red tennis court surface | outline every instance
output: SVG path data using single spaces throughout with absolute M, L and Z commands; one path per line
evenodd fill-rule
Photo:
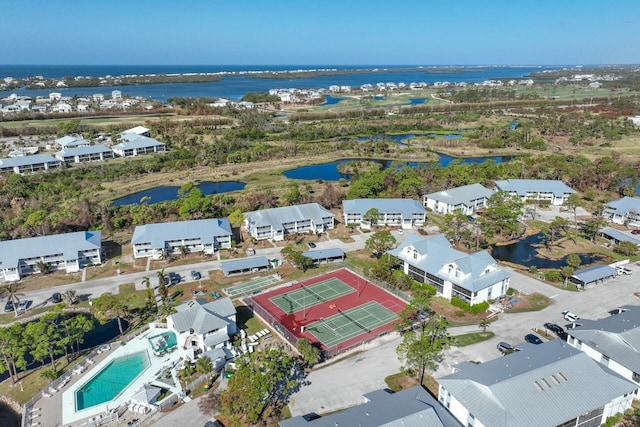
M 372 330 L 365 330 L 360 334 L 339 343 L 329 348 L 306 329 L 307 325 L 323 320 L 371 302 L 376 302 L 385 308 L 397 314 L 405 307 L 406 303 L 402 300 L 347 269 L 342 269 L 296 283 L 290 286 L 267 292 L 247 298 L 247 303 L 253 307 L 255 313 L 259 315 L 279 332 L 295 346 L 298 340 L 303 337 L 318 345 L 325 353 L 328 358 L 366 342 L 370 341 L 393 330 L 395 319 Z M 313 290 L 313 285 L 323 282 L 330 283 L 336 279 L 353 288 L 354 292 L 345 293 L 341 292 L 335 298 L 320 302 L 293 312 L 287 312 L 274 303 L 271 298 L 295 292 L 305 288 Z M 353 319 L 356 323 L 359 319 Z

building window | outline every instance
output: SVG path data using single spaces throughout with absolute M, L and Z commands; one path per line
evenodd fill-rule
M 632 376 L 632 380 L 637 383 L 640 382 L 640 374 L 639 374 L 635 372 L 633 372 Z

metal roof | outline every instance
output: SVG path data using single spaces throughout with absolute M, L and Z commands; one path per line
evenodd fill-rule
M 362 427 L 376 427 L 380 426 L 391 427 L 423 426 L 436 427 L 461 427 L 461 425 L 439 402 L 420 386 L 416 386 L 411 388 L 392 393 L 382 390 L 375 391 L 364 395 L 365 403 L 309 421 L 302 416 L 279 421 L 279 427 L 333 427 L 337 426 Z
M 216 219 L 209 219 L 149 224 L 136 226 L 132 239 L 132 244 L 150 243 L 153 248 L 164 248 L 165 242 L 183 239 L 200 239 L 202 244 L 211 245 L 214 241 L 214 237 L 225 236 L 230 236 L 232 232 L 228 218 Z
M 82 145 L 90 145 L 90 142 L 86 140 L 79 136 L 73 136 L 68 135 L 54 140 L 55 144 L 56 144 L 64 148 L 66 147 L 70 147 Z
M 329 248 L 331 249 L 316 250 L 304 252 L 301 254 L 304 256 L 310 258 L 314 261 L 324 260 L 329 258 L 333 258 L 344 257 L 345 253 L 342 249 L 338 248 Z
M 638 246 L 640 246 L 640 240 L 633 237 L 625 233 L 614 228 L 608 227 L 604 227 L 600 233 L 620 242 L 626 241 Z
M 254 268 L 262 268 L 270 266 L 269 260 L 263 256 L 258 256 L 256 257 L 252 257 L 222 262 L 221 267 L 225 275 L 232 272 L 239 271 L 250 270 Z
M 415 235 L 407 236 L 403 242 L 396 248 L 387 252 L 407 263 L 442 279 L 453 283 L 473 292 L 484 289 L 510 277 L 510 273 L 498 267 L 496 260 L 486 251 L 481 251 L 471 254 L 467 254 L 452 248 L 449 241 L 441 234 L 426 237 Z M 461 280 L 441 273 L 444 264 L 454 264 L 466 275 Z M 417 251 L 418 255 L 417 260 L 403 252 L 409 246 Z M 484 273 L 490 265 L 495 265 L 497 270 Z
M 616 269 L 608 265 L 596 265 L 581 269 L 576 270 L 572 276 L 574 278 L 585 284 L 585 285 L 596 281 L 611 277 L 617 276 L 617 272 Z
M 207 303 L 205 299 L 192 299 L 176 307 L 177 312 L 168 317 L 171 318 L 175 328 L 180 334 L 192 328 L 196 334 L 204 334 L 211 331 L 225 328 L 230 324 L 229 317 L 235 315 L 236 311 L 230 298 L 225 297 Z
M 371 209 L 376 209 L 382 214 L 400 213 L 404 219 L 410 219 L 414 213 L 422 214 L 426 214 L 426 210 L 418 200 L 398 198 L 396 199 L 363 199 L 343 200 L 343 212 L 346 214 L 364 214 Z
M 35 155 L 24 156 L 12 158 L 6 158 L 0 159 L 0 167 L 11 167 L 32 165 L 36 164 L 53 163 L 57 163 L 61 162 L 50 154 L 39 154 Z
M 624 215 L 630 211 L 634 211 L 640 213 L 640 199 L 626 196 L 621 199 L 616 200 L 606 203 L 606 206 L 610 209 L 614 210 L 618 215 Z
M 597 320 L 580 319 L 574 328 L 567 330 L 568 335 L 575 337 L 590 347 L 607 356 L 613 361 L 635 372 L 640 372 L 640 306 L 627 305 L 621 307 L 624 312 Z
M 306 220 L 311 220 L 316 224 L 323 224 L 323 218 L 329 217 L 333 218 L 336 216 L 328 210 L 317 203 L 304 204 L 292 206 L 273 208 L 249 212 L 243 214 L 249 223 L 256 227 L 270 226 L 275 230 L 282 230 L 285 223 L 298 222 Z
M 162 146 L 166 145 L 162 143 L 153 138 L 148 137 L 132 133 L 122 133 L 121 138 L 122 142 L 112 147 L 114 149 L 133 149 L 150 147 L 157 146 Z
M 424 197 L 454 206 L 459 205 L 471 206 L 474 205 L 473 201 L 480 199 L 491 197 L 494 193 L 492 190 L 486 188 L 478 183 L 462 186 L 425 195 Z
M 538 345 L 525 345 L 520 351 L 478 365 L 468 362 L 456 366 L 459 371 L 440 379 L 439 384 L 445 389 L 483 425 L 499 427 L 522 427 L 555 426 L 604 406 L 617 398 L 637 390 L 639 386 L 620 376 L 592 359 L 586 354 L 558 339 Z
M 576 193 L 577 192 L 559 180 L 540 180 L 518 179 L 510 179 L 506 180 L 501 180 L 494 182 L 498 191 L 514 192 L 523 198 L 528 192 L 553 193 L 555 197 L 562 197 L 566 194 Z
M 140 135 L 144 133 L 150 132 L 150 129 L 147 128 L 142 126 L 136 126 L 136 127 L 129 129 L 121 133 L 132 133 Z
M 101 231 L 94 231 L 78 232 L 29 238 L 13 240 L 0 241 L 0 268 L 17 268 L 19 260 L 62 253 L 65 260 L 74 260 L 78 258 L 78 253 L 82 251 L 97 249 L 101 249 Z
M 112 150 L 105 146 L 106 145 L 99 144 L 91 146 L 91 145 L 79 147 L 64 149 L 55 153 L 56 155 L 61 157 L 92 154 L 112 152 Z

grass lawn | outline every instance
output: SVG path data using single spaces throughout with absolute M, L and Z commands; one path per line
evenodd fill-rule
M 452 341 L 452 345 L 459 347 L 467 346 L 473 344 L 487 340 L 488 340 L 494 337 L 494 333 L 488 331 L 485 333 L 480 332 L 464 334 L 451 337 Z
M 534 311 L 538 311 L 543 309 L 554 303 L 553 300 L 546 296 L 538 293 L 534 293 L 527 295 L 511 296 L 519 301 L 513 305 L 511 309 L 504 313 L 514 313 Z
M 402 372 L 388 376 L 384 379 L 387 385 L 391 390 L 396 391 L 412 387 L 418 384 L 418 381 L 414 377 L 403 372 Z M 422 385 L 435 397 L 438 395 L 439 385 L 436 379 L 427 373 L 425 373 Z
M 146 290 L 141 290 L 139 291 L 135 289 L 135 284 L 124 284 L 119 287 L 119 294 L 122 295 L 127 302 L 129 308 L 139 309 L 146 306 L 146 298 L 147 294 Z

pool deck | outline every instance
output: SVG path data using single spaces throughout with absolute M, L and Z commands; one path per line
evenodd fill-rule
M 124 404 L 128 403 L 132 395 L 147 383 L 153 383 L 163 369 L 176 363 L 180 359 L 179 350 L 158 357 L 153 354 L 147 338 L 166 331 L 166 329 L 151 329 L 123 345 L 116 346 L 112 344 L 111 350 L 92 357 L 93 363 L 84 362 L 85 372 L 76 375 L 72 375 L 73 370 L 65 375 L 70 375 L 70 380 L 64 388 L 48 397 L 43 397 L 35 403 L 34 408 L 41 408 L 35 412 L 32 423 L 39 422 L 38 427 L 80 426 Z M 146 350 L 150 364 L 113 400 L 84 409 L 76 412 L 75 397 L 75 392 L 82 387 L 114 359 Z M 162 388 L 170 389 L 173 393 L 180 394 L 182 390 L 178 382 L 175 388 L 163 383 Z M 173 376 L 175 380 L 175 370 L 172 369 Z

